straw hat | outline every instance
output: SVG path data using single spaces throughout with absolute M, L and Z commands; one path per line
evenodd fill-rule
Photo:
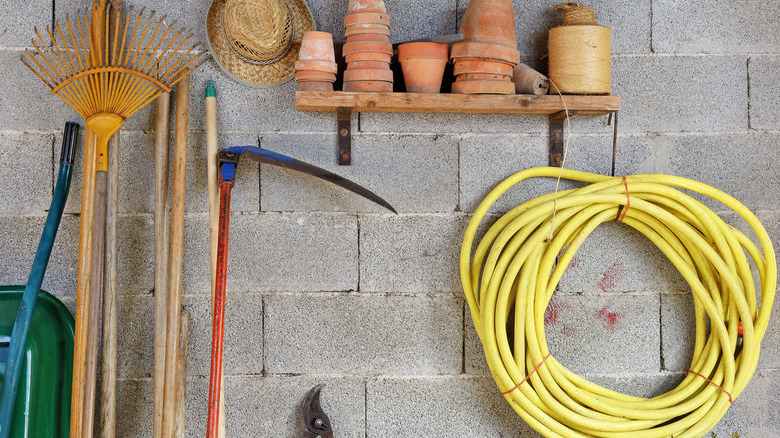
M 292 79 L 295 73 L 294 63 L 297 59 L 304 33 L 316 28 L 312 14 L 304 0 L 213 0 L 209 8 L 206 20 L 207 35 L 209 46 L 215 60 L 229 75 L 241 83 L 252 87 L 267 88 L 280 85 Z

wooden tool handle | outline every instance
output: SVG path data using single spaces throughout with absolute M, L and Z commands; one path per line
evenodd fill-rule
M 157 98 L 156 107 L 155 140 L 155 178 L 154 247 L 155 259 L 154 302 L 155 315 L 154 338 L 154 401 L 153 438 L 162 438 L 162 422 L 164 398 L 164 389 L 167 319 L 168 244 L 169 224 L 169 212 L 168 208 L 169 192 L 169 139 L 170 97 L 169 93 L 164 92 Z
M 188 338 L 190 314 L 187 310 L 181 309 L 180 327 L 179 352 L 176 393 L 176 415 L 175 438 L 184 438 L 185 434 L 186 402 L 186 387 L 187 365 Z
M 106 171 L 97 171 L 95 178 L 95 198 L 94 217 L 92 237 L 92 257 L 90 275 L 89 305 L 86 354 L 85 359 L 84 404 L 82 438 L 89 438 L 93 437 L 94 425 L 95 403 L 97 384 L 97 370 L 100 341 L 101 306 L 105 241 L 107 175 Z
M 94 199 L 95 175 L 94 168 L 96 160 L 96 137 L 89 127 L 85 131 L 85 140 L 82 185 L 82 199 L 80 211 L 80 229 L 76 301 L 74 352 L 71 403 L 70 438 L 82 438 L 84 410 L 84 392 L 87 350 L 88 317 L 90 312 L 90 305 L 89 296 L 91 280 L 92 240 L 92 231 L 94 219 Z
M 217 242 L 219 214 L 218 159 L 218 139 L 216 95 L 216 90 L 212 81 L 208 82 L 205 101 L 206 111 L 207 162 L 208 170 L 209 220 L 211 267 L 211 286 L 212 308 L 213 309 L 216 275 L 217 251 Z M 225 438 L 224 391 L 224 373 L 220 376 L 221 384 L 219 422 L 217 438 Z
M 114 438 L 116 429 L 116 386 L 117 354 L 117 264 L 118 249 L 117 234 L 118 199 L 118 175 L 120 136 L 118 130 L 109 142 L 108 153 L 108 172 L 106 198 L 105 260 L 103 280 L 103 316 L 101 378 L 100 433 L 101 438 Z
M 176 378 L 178 355 L 178 344 L 180 332 L 181 287 L 183 260 L 183 242 L 185 202 L 187 144 L 188 110 L 189 100 L 189 76 L 179 82 L 176 88 L 175 141 L 171 203 L 171 216 L 168 295 L 167 312 L 166 348 L 163 417 L 163 424 L 162 431 L 163 437 L 171 437 L 175 432 L 175 412 Z

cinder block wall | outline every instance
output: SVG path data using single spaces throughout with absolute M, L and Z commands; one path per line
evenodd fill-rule
M 342 168 L 335 164 L 335 114 L 297 112 L 294 108 L 295 82 L 269 90 L 250 89 L 234 83 L 210 61 L 192 75 L 183 304 L 192 314 L 188 359 L 187 436 L 204 436 L 210 343 L 209 261 L 203 91 L 207 78 L 217 81 L 221 146 L 261 144 L 345 175 L 382 195 L 400 211 L 398 216 L 315 179 L 272 167 L 241 163 L 233 196 L 227 305 L 225 362 L 228 436 L 240 437 L 300 437 L 300 401 L 312 386 L 325 382 L 322 403 L 339 437 L 536 437 L 504 401 L 488 372 L 461 291 L 457 265 L 460 242 L 471 212 L 494 184 L 518 170 L 546 164 L 547 120 L 545 116 L 354 114 L 354 165 Z M 778 160 L 780 109 L 780 34 L 772 3 L 704 0 L 590 0 L 600 22 L 613 28 L 613 94 L 622 96 L 616 174 L 669 173 L 698 179 L 731 193 L 757 213 L 777 243 L 780 239 L 780 164 Z M 692 305 L 687 286 L 658 249 L 627 227 L 612 223 L 600 227 L 583 247 L 561 283 L 546 333 L 554 355 L 576 372 L 623 392 L 649 396 L 671 389 L 684 377 L 693 344 Z M 88 1 L 0 1 L 0 237 L 1 284 L 24 284 L 50 200 L 63 122 L 80 119 L 18 61 L 34 31 L 88 6 Z M 130 119 L 121 132 L 119 356 L 119 437 L 149 437 L 152 425 L 153 227 L 153 110 L 146 109 Z M 720 436 L 771 437 L 780 436 L 780 336 L 776 315 L 765 338 L 758 373 L 715 430 Z M 394 42 L 457 31 L 467 0 L 386 0 Z M 80 164 L 44 286 L 74 308 L 80 191 Z M 568 168 L 609 174 L 612 167 L 611 130 L 605 117 L 574 118 Z M 546 30 L 558 23 L 551 0 L 514 1 L 519 48 L 525 60 L 545 72 Z M 205 42 L 204 21 L 209 2 L 128 0 L 128 4 L 161 9 Z M 320 29 L 333 33 L 337 43 L 345 41 L 342 20 L 347 0 L 308 0 Z M 534 194 L 553 191 L 552 181 L 514 190 L 496 206 L 499 213 Z

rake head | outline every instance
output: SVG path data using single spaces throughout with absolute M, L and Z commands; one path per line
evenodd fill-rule
M 123 121 L 152 101 L 163 91 L 169 92 L 176 83 L 203 63 L 207 58 L 196 43 L 187 47 L 192 36 L 165 24 L 165 16 L 155 21 L 155 12 L 148 13 L 143 9 L 135 16 L 131 8 L 123 21 L 121 9 L 106 13 L 93 4 L 91 20 L 86 13 L 78 13 L 74 23 L 67 16 L 63 27 L 56 23 L 53 30 L 46 28 L 46 40 L 36 28 L 32 44 L 35 50 L 27 50 L 20 60 L 59 96 L 85 119 L 104 113 L 115 115 Z M 109 21 L 111 14 L 115 19 Z

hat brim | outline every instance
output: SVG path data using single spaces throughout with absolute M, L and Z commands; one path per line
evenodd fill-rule
M 292 15 L 295 31 L 290 49 L 284 57 L 269 65 L 257 65 L 244 61 L 230 47 L 223 30 L 222 17 L 226 0 L 213 0 L 209 8 L 206 19 L 207 41 L 211 52 L 218 65 L 231 77 L 240 83 L 254 88 L 269 88 L 281 85 L 293 79 L 295 74 L 295 62 L 298 57 L 304 32 L 316 30 L 316 24 L 312 14 L 305 0 L 286 0 Z

